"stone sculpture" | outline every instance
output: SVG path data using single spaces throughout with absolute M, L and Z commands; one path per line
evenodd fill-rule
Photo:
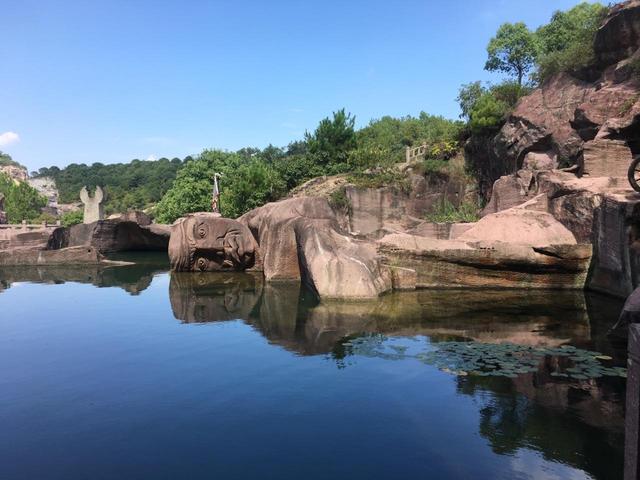
M 241 271 L 252 267 L 256 264 L 257 250 L 257 244 L 248 227 L 237 221 L 220 217 L 219 214 L 202 212 L 189 215 L 178 220 L 173 224 L 169 244 L 169 255 L 171 268 L 176 271 Z
M 90 196 L 85 185 L 80 192 L 80 198 L 84 206 L 83 224 L 88 224 L 96 222 L 104 219 L 104 212 L 103 207 L 104 193 L 101 187 L 97 186 L 93 197 Z

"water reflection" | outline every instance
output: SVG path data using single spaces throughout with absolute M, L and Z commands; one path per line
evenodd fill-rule
M 376 338 L 406 339 L 409 345 L 418 337 L 431 344 L 448 340 L 469 340 L 486 343 L 507 342 L 542 347 L 556 347 L 569 344 L 587 349 L 595 349 L 611 357 L 610 365 L 625 365 L 626 354 L 624 340 L 607 338 L 606 333 L 615 322 L 623 303 L 606 297 L 571 291 L 422 291 L 393 293 L 372 301 L 360 302 L 317 302 L 312 295 L 293 285 L 264 285 L 260 279 L 246 274 L 174 274 L 171 279 L 170 296 L 175 317 L 184 322 L 209 322 L 241 319 L 255 327 L 271 342 L 302 355 L 329 354 L 342 368 L 358 358 L 351 358 L 347 340 L 376 333 Z M 617 478 L 622 476 L 624 429 L 624 379 L 607 377 L 579 380 L 551 376 L 566 359 L 547 356 L 534 372 L 520 374 L 513 378 L 466 376 L 456 378 L 458 393 L 475 397 L 479 405 L 480 417 L 479 433 L 488 440 L 495 453 L 515 456 L 520 449 L 527 448 L 541 452 L 544 458 L 578 468 L 598 478 Z
M 344 337 L 373 332 L 399 336 L 425 335 L 435 339 L 465 339 L 483 342 L 508 342 L 536 346 L 558 346 L 568 343 L 585 346 L 593 345 L 616 356 L 622 352 L 606 336 L 608 328 L 614 323 L 622 305 L 614 299 L 588 296 L 579 291 L 477 291 L 423 290 L 389 294 L 374 300 L 358 302 L 317 302 L 312 294 L 296 284 L 265 284 L 259 276 L 231 273 L 173 273 L 169 293 L 174 316 L 185 323 L 222 321 L 240 319 L 256 327 L 268 339 L 300 354 L 333 353 Z M 597 305 L 591 312 L 590 305 Z
M 101 288 L 106 287 L 119 287 L 133 295 L 138 295 L 150 286 L 155 275 L 166 272 L 168 259 L 166 254 L 152 253 L 148 254 L 122 254 L 112 258 L 133 263 L 127 265 L 115 266 L 93 265 L 27 266 L 0 267 L 0 291 L 10 288 L 13 283 L 23 282 L 55 284 L 63 284 L 69 282 L 91 284 Z
M 241 320 L 256 329 L 270 342 L 298 355 L 323 355 L 343 369 L 362 360 L 347 347 L 350 340 L 371 336 L 390 342 L 437 346 L 438 342 L 459 340 L 492 343 L 508 342 L 536 347 L 558 347 L 566 344 L 607 354 L 614 365 L 626 365 L 625 341 L 608 338 L 605 334 L 617 318 L 623 303 L 606 297 L 571 291 L 432 291 L 397 292 L 366 302 L 318 302 L 313 294 L 296 284 L 265 284 L 259 275 L 227 273 L 175 273 L 170 276 L 169 293 L 173 317 L 186 324 Z M 507 378 L 464 376 L 451 378 L 459 395 L 473 398 L 479 413 L 477 430 L 496 454 L 517 457 L 521 450 L 536 450 L 546 459 L 579 469 L 596 478 L 620 478 L 623 472 L 624 378 L 567 379 L 551 376 L 562 360 L 548 355 L 534 371 Z M 0 269 L 0 284 L 7 288 L 14 282 L 75 282 L 122 288 L 133 294 L 143 293 L 157 273 L 166 271 L 166 264 L 149 260 L 130 267 L 105 268 L 62 268 Z M 441 405 L 443 415 L 460 413 Z

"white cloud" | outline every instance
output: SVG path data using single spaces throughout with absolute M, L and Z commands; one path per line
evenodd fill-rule
M 14 132 L 9 131 L 0 134 L 0 146 L 5 146 L 19 141 L 20 139 L 19 135 L 18 134 Z
M 150 161 L 154 161 L 158 159 L 157 158 L 154 154 L 149 155 L 146 159 L 146 160 Z

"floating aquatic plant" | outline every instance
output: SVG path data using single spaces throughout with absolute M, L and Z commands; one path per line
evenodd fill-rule
M 556 357 L 565 357 L 568 361 L 559 363 L 558 370 L 550 373 L 555 377 L 583 380 L 605 376 L 616 376 L 626 378 L 626 369 L 621 367 L 608 367 L 601 363 L 612 358 L 598 352 L 581 349 L 569 345 L 558 347 L 535 347 L 510 343 L 493 344 L 489 343 L 450 341 L 431 343 L 428 349 L 415 353 L 409 353 L 409 347 L 390 343 L 387 338 L 380 335 L 372 335 L 353 339 L 343 344 L 352 354 L 394 360 L 413 358 L 430 365 L 434 365 L 442 371 L 459 375 L 496 376 L 515 378 L 520 374 L 538 372 L 541 361 L 547 356 Z

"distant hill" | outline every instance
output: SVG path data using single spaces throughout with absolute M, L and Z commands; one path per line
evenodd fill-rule
M 105 207 L 107 213 L 122 212 L 133 209 L 145 209 L 158 202 L 172 185 L 178 170 L 192 158 L 187 156 L 184 160 L 177 158 L 170 159 L 164 158 L 153 161 L 133 160 L 129 163 L 107 164 L 95 163 L 91 165 L 81 164 L 72 164 L 62 168 L 56 167 L 42 168 L 37 172 L 31 173 L 34 178 L 50 177 L 55 180 L 59 193 L 59 203 L 72 203 L 79 202 L 79 193 L 82 187 L 87 186 L 91 191 L 98 185 L 104 188 L 107 195 Z

